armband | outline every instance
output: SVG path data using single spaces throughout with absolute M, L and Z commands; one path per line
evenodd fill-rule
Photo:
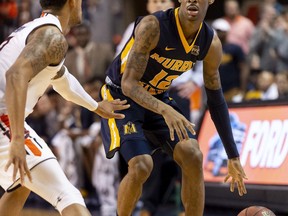
M 211 90 L 206 88 L 205 89 L 207 96 L 207 103 L 211 117 L 224 146 L 224 147 L 229 159 L 237 157 L 239 157 L 239 155 L 233 136 L 231 126 L 228 109 L 227 104 L 224 98 L 223 94 L 222 89 L 215 90 Z

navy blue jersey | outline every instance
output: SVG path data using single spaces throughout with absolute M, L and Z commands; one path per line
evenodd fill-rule
M 189 45 L 184 35 L 179 21 L 178 12 L 179 8 L 175 9 L 170 9 L 166 11 L 160 11 L 153 14 L 159 21 L 160 29 L 160 37 L 157 46 L 151 51 L 147 66 L 140 83 L 148 91 L 153 95 L 161 94 L 167 90 L 171 84 L 173 80 L 193 67 L 197 60 L 203 60 L 207 53 L 212 41 L 214 33 L 212 29 L 204 22 L 202 23 L 192 44 Z M 129 53 L 134 43 L 134 32 L 136 27 L 143 17 L 140 17 L 136 19 L 134 30 L 132 35 L 119 55 L 114 60 L 106 72 L 108 77 L 106 80 L 107 83 L 121 88 L 121 79 L 125 69 Z

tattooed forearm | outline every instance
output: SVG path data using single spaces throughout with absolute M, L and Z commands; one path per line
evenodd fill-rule
M 145 90 L 144 90 L 142 86 L 138 85 L 139 86 L 134 86 L 131 90 L 130 98 L 131 96 L 131 98 L 142 106 L 146 108 L 148 108 L 153 111 L 157 113 L 158 112 L 159 104 L 159 100 L 155 98 L 149 93 Z
M 221 87 L 221 83 L 219 75 L 219 73 L 216 73 L 212 75 L 210 74 L 205 74 L 204 72 L 204 82 L 206 87 L 212 90 L 215 90 L 220 88 Z
M 131 86 L 131 88 L 128 93 L 129 97 L 142 106 L 149 109 L 155 111 L 156 113 L 160 102 L 156 99 L 141 86 L 136 81 L 135 84 Z M 127 72 L 133 74 L 134 79 L 140 81 L 141 78 L 146 68 L 149 57 L 149 55 L 140 53 L 136 53 L 134 52 L 129 58 L 129 62 L 127 65 L 127 69 L 126 67 Z

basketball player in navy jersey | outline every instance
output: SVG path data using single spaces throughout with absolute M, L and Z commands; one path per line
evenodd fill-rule
M 202 165 L 203 157 L 198 142 L 191 137 L 195 133 L 193 126 L 180 112 L 176 104 L 166 92 L 172 81 L 182 73 L 191 69 L 197 60 L 203 60 L 204 72 L 204 81 L 206 89 L 207 101 L 212 119 L 223 142 L 228 158 L 228 172 L 225 181 L 231 178 L 230 189 L 233 193 L 236 183 L 240 197 L 247 192 L 243 180 L 246 176 L 240 162 L 238 153 L 231 130 L 227 105 L 222 93 L 218 68 L 221 62 L 222 52 L 221 42 L 215 33 L 204 21 L 207 9 L 215 0 L 181 0 L 179 8 L 158 12 L 144 17 L 140 17 L 136 20 L 134 30 L 130 39 L 126 44 L 122 51 L 107 70 L 106 84 L 102 88 L 101 94 L 104 99 L 111 99 L 116 98 L 127 99 L 131 107 L 123 112 L 126 116 L 124 120 L 102 119 L 102 135 L 107 157 L 112 158 L 115 152 L 119 151 L 128 163 L 128 172 L 120 184 L 118 195 L 118 216 L 130 216 L 141 194 L 143 184 L 149 176 L 153 166 L 151 154 L 155 148 L 161 148 L 173 157 L 182 170 L 182 190 L 181 194 L 186 216 L 202 216 L 204 207 L 204 185 Z

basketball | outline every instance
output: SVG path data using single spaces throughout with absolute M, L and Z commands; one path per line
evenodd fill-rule
M 236 216 L 276 216 L 271 210 L 265 207 L 261 206 L 251 206 L 249 207 L 244 209 Z

